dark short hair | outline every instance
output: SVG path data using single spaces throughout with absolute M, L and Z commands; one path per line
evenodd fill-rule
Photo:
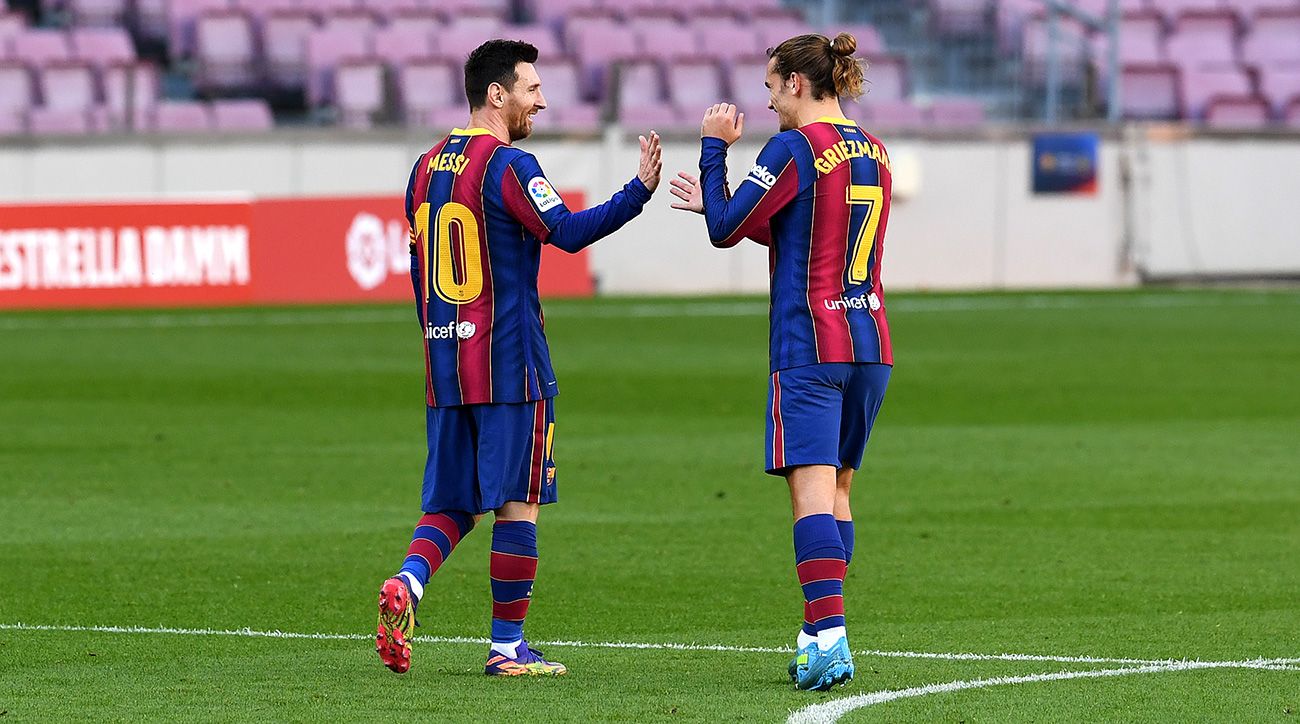
M 464 81 L 465 91 L 471 110 L 483 107 L 486 103 L 488 87 L 493 83 L 498 83 L 510 90 L 518 79 L 516 67 L 520 62 L 535 63 L 538 57 L 538 48 L 526 42 L 513 40 L 494 39 L 484 43 L 471 52 L 464 66 Z

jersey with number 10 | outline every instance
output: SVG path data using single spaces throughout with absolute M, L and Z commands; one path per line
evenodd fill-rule
M 892 180 L 889 159 L 881 142 L 848 119 L 826 118 L 779 134 L 770 139 L 732 198 L 726 198 L 726 143 L 715 137 L 702 138 L 701 181 L 710 236 L 715 246 L 729 247 L 748 237 L 768 244 L 771 277 L 770 362 L 772 371 L 818 363 L 853 362 L 893 364 L 893 358 L 880 278 L 884 237 L 889 215 Z
M 636 216 L 652 194 L 635 178 L 603 205 L 571 214 L 531 154 L 502 141 L 484 129 L 456 130 L 420 157 L 412 171 L 406 195 L 406 213 L 411 232 L 413 285 L 425 346 L 427 404 L 432 407 L 533 401 L 553 397 L 558 391 L 547 344 L 537 284 L 542 244 L 550 243 L 572 254 L 606 235 Z

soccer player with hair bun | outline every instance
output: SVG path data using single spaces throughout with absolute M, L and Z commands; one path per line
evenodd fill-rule
M 890 160 L 881 141 L 844 116 L 839 98 L 861 96 L 865 72 L 853 36 L 842 32 L 832 40 L 817 33 L 792 37 L 770 51 L 765 82 L 781 131 L 767 143 L 734 195 L 727 193 L 727 148 L 742 136 L 745 115 L 726 102 L 709 107 L 703 119 L 699 178 L 681 171 L 673 181 L 674 207 L 704 214 L 712 245 L 726 249 L 747 238 L 770 247 L 770 372 L 766 432 L 766 471 L 786 478 L 791 496 L 796 569 L 804 596 L 804 619 L 788 674 L 800 690 L 824 690 L 853 678 L 854 670 L 845 627 L 843 581 L 855 544 L 849 492 L 887 388 L 893 360 L 881 281 L 882 246 L 890 210 L 891 176 Z
M 547 107 L 537 69 L 538 48 L 522 41 L 490 40 L 471 52 L 463 68 L 470 120 L 420 156 L 410 174 L 405 211 L 410 226 L 412 279 L 425 365 L 427 455 L 423 483 L 421 515 L 400 570 L 381 584 L 376 649 L 382 662 L 398 674 L 409 670 L 416 611 L 435 572 L 486 512 L 494 513 L 489 570 L 493 606 L 485 674 L 499 676 L 566 674 L 565 665 L 548 661 L 524 639 L 523 630 L 538 566 L 537 523 L 540 506 L 557 501 L 553 453 L 557 383 L 549 355 L 537 285 L 542 244 L 550 244 L 572 254 L 612 233 L 638 215 L 658 185 L 662 163 L 658 134 L 642 137 L 638 173 L 603 205 L 572 213 L 531 154 L 511 144 L 532 134 L 533 116 Z M 429 620 L 428 602 L 420 609 Z

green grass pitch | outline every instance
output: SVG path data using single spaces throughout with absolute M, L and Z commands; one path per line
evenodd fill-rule
M 91 719 L 514 721 L 781 720 L 802 706 L 870 692 L 993 677 L 1117 668 L 1116 664 L 914 658 L 859 653 L 857 679 L 827 695 L 795 692 L 785 680 L 785 653 L 538 646 L 572 670 L 559 680 L 495 680 L 481 676 L 485 644 L 419 642 L 410 674 L 397 676 L 380 666 L 370 644 L 377 587 L 401 560 L 415 519 L 424 446 L 419 333 L 408 306 L 197 311 L 0 314 L 0 721 Z M 1198 290 L 1106 293 L 892 296 L 890 302 L 898 366 L 855 490 L 858 549 L 845 587 L 854 650 L 1001 653 L 1221 661 L 1300 657 L 1300 293 Z M 742 647 L 788 647 L 800 617 L 785 484 L 761 473 L 766 370 L 766 302 L 754 299 L 602 299 L 548 303 L 548 329 L 561 388 L 555 446 L 561 502 L 542 511 L 540 572 L 527 629 L 533 641 L 697 643 Z M 1300 721 L 1300 671 L 1223 668 L 1000 686 L 911 698 L 852 711 L 843 721 Z M 421 610 L 424 637 L 484 637 L 491 603 L 486 574 L 488 534 L 474 532 L 433 580 Z M 355 640 L 21 629 L 15 624 L 351 633 Z

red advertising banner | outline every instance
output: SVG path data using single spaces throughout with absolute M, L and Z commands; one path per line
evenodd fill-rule
M 401 196 L 134 203 L 73 203 L 0 206 L 0 308 L 211 306 L 288 303 L 336 303 L 409 300 L 411 296 L 407 231 Z M 590 296 L 595 291 L 586 250 L 573 256 L 546 245 L 543 250 L 538 286 L 542 296 Z M 570 208 L 583 208 L 582 192 L 565 192 Z

